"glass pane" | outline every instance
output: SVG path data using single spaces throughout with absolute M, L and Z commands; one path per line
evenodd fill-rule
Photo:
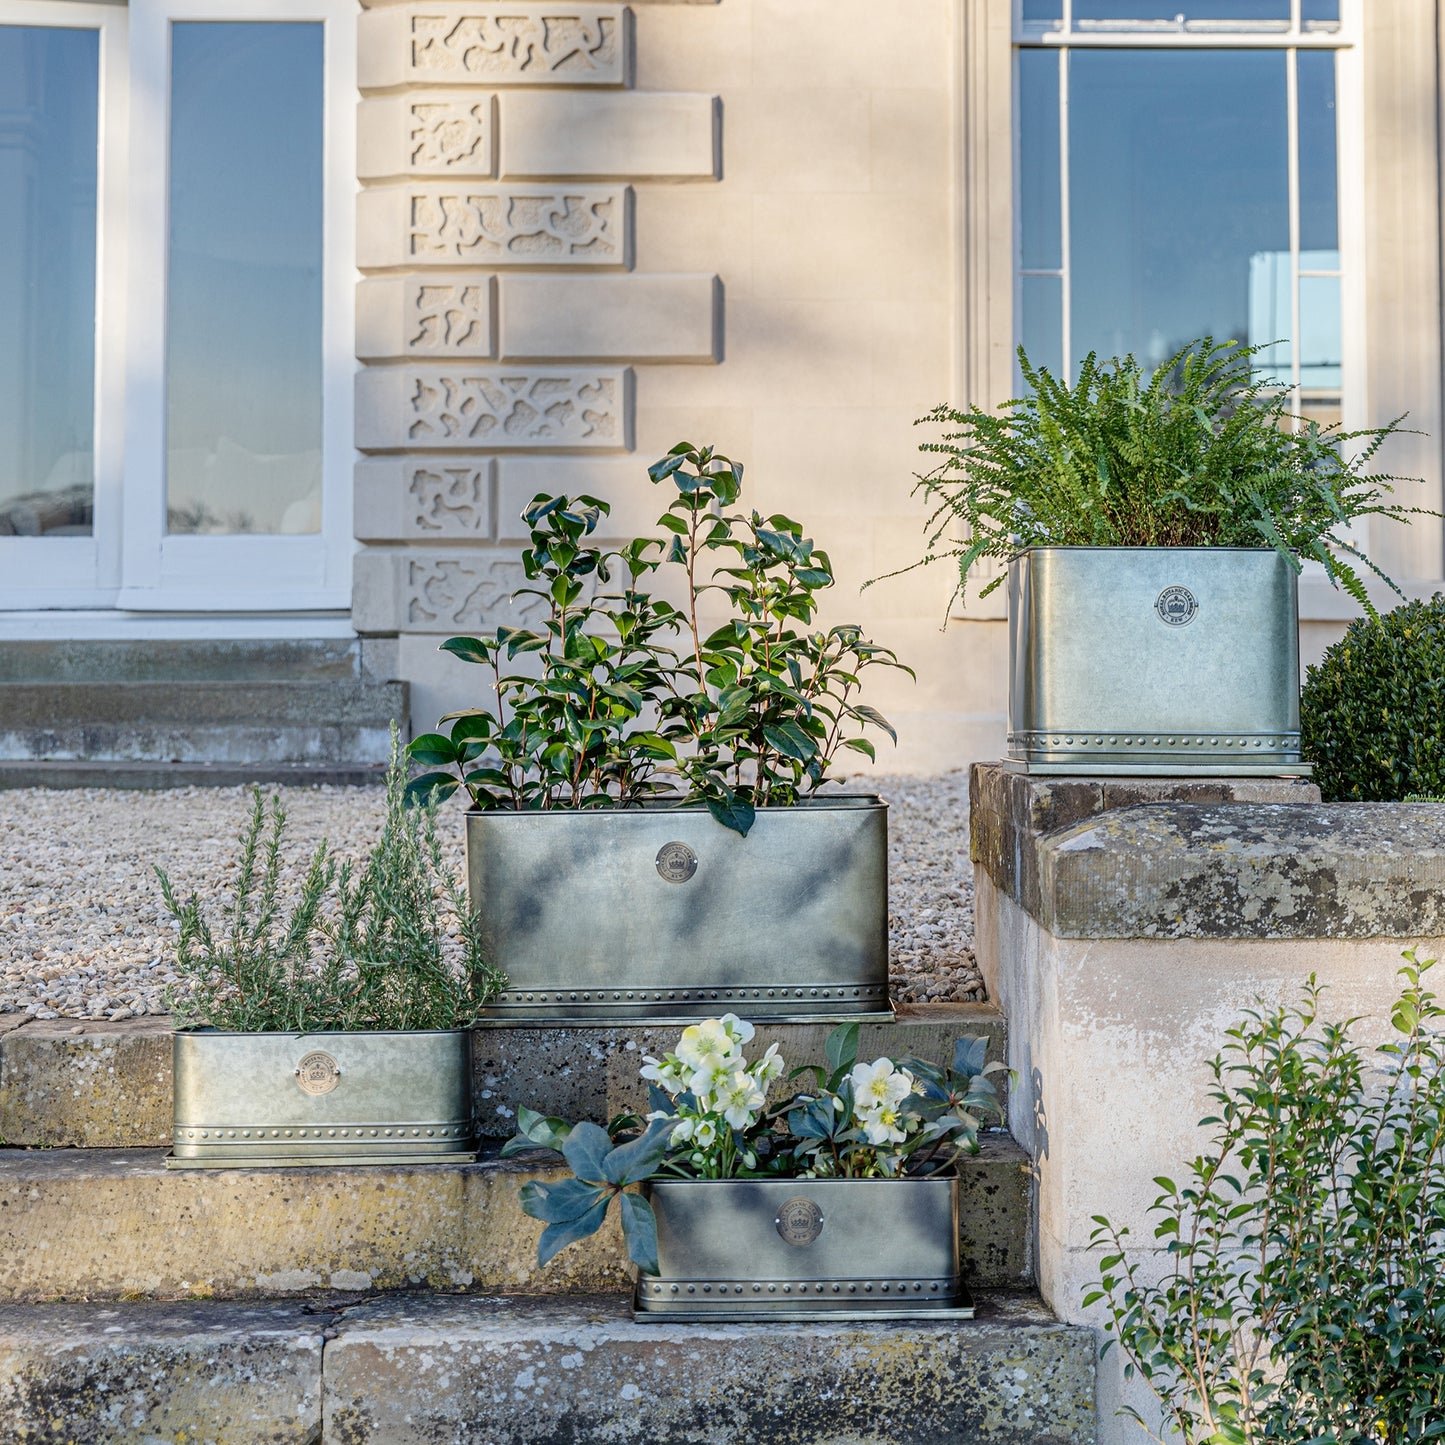
M 1284 387 L 1292 384 L 1293 349 L 1293 270 L 1289 251 L 1256 252 L 1250 259 L 1248 343 L 1259 349 L 1254 361 L 1254 373 L 1258 380 L 1277 382 Z
M 1342 347 L 1340 281 L 1335 277 L 1301 276 L 1300 281 L 1300 384 L 1305 390 L 1338 389 L 1342 386 Z
M 1026 22 L 1042 22 L 1058 24 L 1062 16 L 1062 6 L 1059 0 L 1022 0 L 1022 20 Z
M 1302 23 L 1321 22 L 1339 23 L 1339 0 L 1302 0 L 1302 10 L 1301 17 Z
M 1018 52 L 1020 136 L 1019 185 L 1021 267 L 1055 269 L 1061 266 L 1059 143 L 1059 70 L 1061 54 L 1049 50 L 1022 49 Z
M 1281 51 L 1145 50 L 1076 50 L 1070 60 L 1071 345 L 1075 360 L 1094 349 L 1103 357 L 1129 352 L 1154 365 L 1199 335 L 1244 340 L 1250 325 L 1253 257 L 1289 248 L 1285 55 Z
M 1289 0 L 1074 0 L 1072 15 L 1075 21 L 1100 20 L 1186 20 L 1288 21 L 1290 13 Z
M 320 530 L 323 93 L 323 28 L 319 23 L 174 23 L 172 41 L 167 369 L 167 519 L 170 533 L 314 533 Z
M 1024 276 L 1020 280 L 1021 312 L 1019 324 L 1020 341 L 1033 368 L 1046 368 L 1057 377 L 1063 376 L 1062 329 L 1062 282 L 1060 278 L 1047 276 Z M 1023 383 L 1018 379 L 1020 390 Z
M 1337 127 L 1335 73 L 1335 55 L 1332 51 L 1302 50 L 1298 53 L 1300 247 L 1329 250 L 1337 248 Z
M 0 25 L 0 318 L 0 535 L 89 535 L 92 531 L 99 40 L 98 31 Z

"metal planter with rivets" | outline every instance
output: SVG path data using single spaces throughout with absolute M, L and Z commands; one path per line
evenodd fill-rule
M 889 1179 L 654 1180 L 643 1186 L 657 1218 L 659 1275 L 639 1275 L 634 1295 L 634 1318 L 679 1320 L 948 1318 L 970 1317 L 974 1310 L 961 1280 L 956 1177 Z
M 247 1033 L 195 1028 L 174 1033 L 174 1145 L 166 1161 L 170 1168 L 289 1167 L 324 1165 L 385 1165 L 472 1161 L 477 1149 L 472 1113 L 470 1030 L 285 1033 Z
M 492 963 L 507 976 L 507 987 L 485 1012 L 483 1022 L 579 1024 L 699 1019 L 730 1011 L 757 1019 L 887 1018 L 887 805 L 875 796 L 828 795 L 790 808 L 761 808 L 746 838 L 722 826 L 702 807 L 661 805 L 586 811 L 471 812 L 466 817 L 469 901 L 481 915 Z
M 1272 549 L 1194 548 L 1039 547 L 1011 561 L 1009 573 L 1010 683 L 1008 755 L 1012 767 L 1038 774 L 1189 775 L 1307 775 L 1300 751 L 1297 577 L 1287 561 Z

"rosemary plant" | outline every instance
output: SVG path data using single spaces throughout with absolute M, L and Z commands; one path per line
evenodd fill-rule
M 1131 355 L 1101 363 L 1091 352 L 1071 387 L 1018 351 L 1029 395 L 1005 402 L 997 413 L 940 406 L 919 422 L 944 425 L 944 437 L 919 448 L 943 459 L 916 486 L 933 505 L 925 563 L 946 555 L 958 559 L 960 596 L 980 559 L 1005 561 L 1034 546 L 1273 547 L 1298 571 L 1303 559 L 1313 559 L 1368 610 L 1373 611 L 1353 559 L 1394 586 L 1346 535 L 1350 524 L 1371 514 L 1399 521 L 1428 510 L 1389 501 L 1395 476 L 1369 468 L 1381 446 L 1400 424 L 1351 431 L 1290 415 L 1288 393 L 1257 374 L 1251 362 L 1258 349 L 1204 337 L 1148 373 Z M 985 596 L 1002 582 L 996 576 L 982 589 Z
M 467 905 L 463 884 L 446 867 L 431 808 L 410 808 L 404 799 L 405 775 L 394 741 L 393 759 L 387 775 L 385 819 L 379 841 L 361 866 L 335 858 L 324 839 L 310 857 L 296 901 L 288 906 L 280 899 L 286 814 L 278 797 L 267 803 L 258 787 L 242 833 L 233 901 L 215 924 L 197 894 L 182 902 L 164 871 L 157 869 L 166 907 L 178 924 L 177 967 L 184 981 L 166 997 L 178 1023 L 241 1031 L 398 1030 L 451 1028 L 470 1022 L 505 981 L 487 962 L 478 920 Z

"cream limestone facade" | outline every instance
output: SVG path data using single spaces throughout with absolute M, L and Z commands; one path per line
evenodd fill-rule
M 871 699 L 900 731 L 880 767 L 930 771 L 998 755 L 1005 739 L 1006 626 L 1000 593 L 945 620 L 954 580 L 947 564 L 887 577 L 923 555 L 926 506 L 911 494 L 923 414 L 940 402 L 994 404 L 1014 393 L 1020 52 L 1043 0 L 658 0 L 577 4 L 524 0 L 129 0 L 0 0 L 0 26 L 99 26 L 102 91 L 94 524 L 87 536 L 0 536 L 0 637 L 361 636 L 369 675 L 409 681 L 414 730 L 473 700 L 474 675 L 436 649 L 442 639 L 518 616 L 520 510 L 537 491 L 591 492 L 610 501 L 615 538 L 650 529 L 662 504 L 644 469 L 677 440 L 711 443 L 748 466 L 745 502 L 794 515 L 832 556 L 839 579 L 827 620 L 858 620 L 919 674 L 871 678 Z M 165 536 L 165 234 L 166 26 L 226 19 L 324 24 L 324 422 L 302 505 L 274 509 L 297 536 L 229 536 L 212 522 Z M 1421 504 L 1440 506 L 1442 463 L 1440 0 L 1340 0 L 1335 39 L 1298 18 L 1333 12 L 1326 0 L 1267 1 L 1290 12 L 1299 44 L 1337 45 L 1339 242 L 1346 272 L 1342 328 L 1347 424 L 1376 424 L 1407 412 L 1415 433 L 1393 443 L 1392 469 L 1425 478 Z M 1430 594 L 1445 573 L 1441 522 L 1426 516 L 1368 537 L 1373 556 L 1413 594 Z M 1339 632 L 1353 605 L 1310 576 L 1301 585 L 1307 661 Z M 1234 46 L 1164 25 L 1109 44 Z M 208 462 L 239 467 L 262 446 Z
M 920 438 L 913 421 L 941 401 L 993 403 L 1013 393 L 1014 311 L 1014 14 L 1010 0 L 768 0 L 568 6 L 441 3 L 371 5 L 359 19 L 358 228 L 357 537 L 353 623 L 363 635 L 396 636 L 399 673 L 411 682 L 415 726 L 466 702 L 470 677 L 435 646 L 448 633 L 491 627 L 513 614 L 519 510 L 537 490 L 587 491 L 610 500 L 618 538 L 648 527 L 661 507 L 644 467 L 679 439 L 712 444 L 748 464 L 748 501 L 798 517 L 833 557 L 839 577 L 831 617 L 857 619 L 917 669 L 919 678 L 876 681 L 872 698 L 901 733 L 880 767 L 942 769 L 1001 752 L 1006 701 L 1006 620 L 996 598 L 972 602 L 943 627 L 953 580 L 945 564 L 861 586 L 922 556 L 924 507 L 910 492 Z M 1440 64 L 1434 0 L 1360 7 L 1357 47 L 1362 133 L 1341 138 L 1341 216 L 1364 252 L 1362 367 L 1350 421 L 1375 423 L 1405 412 L 1422 434 L 1395 443 L 1393 469 L 1425 478 L 1424 504 L 1438 507 L 1441 487 L 1440 154 L 1436 138 Z M 1373 555 L 1414 594 L 1433 591 L 1445 556 L 1436 518 L 1371 537 Z M 1310 577 L 1301 586 L 1306 658 L 1315 657 L 1351 613 L 1347 600 Z

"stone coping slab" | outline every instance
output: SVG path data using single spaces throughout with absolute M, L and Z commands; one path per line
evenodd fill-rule
M 517 1191 L 526 1180 L 564 1177 L 554 1160 L 542 1153 L 458 1165 L 167 1172 L 162 1150 L 0 1150 L 0 1300 L 11 1302 L 91 1298 L 270 1298 L 329 1290 L 519 1290 L 546 1294 L 628 1289 L 631 1276 L 615 1218 L 599 1235 L 565 1251 L 543 1270 L 535 1262 L 540 1224 L 522 1214 Z M 1001 1130 L 981 1137 L 982 1153 L 960 1164 L 960 1242 L 967 1277 L 981 1287 L 1024 1288 L 1033 1281 L 1030 1224 L 1032 1169 L 1024 1152 Z
M 27 1147 L 132 1148 L 170 1143 L 172 1120 L 172 1067 L 170 1019 L 158 1015 L 111 1023 L 0 1015 L 0 1145 Z M 514 1133 L 517 1102 L 572 1119 L 601 1118 L 646 1106 L 646 1090 L 637 1076 L 643 1054 L 663 1052 L 676 1042 L 681 1026 L 487 1027 L 476 1032 L 474 1098 L 479 1130 L 487 1138 L 504 1139 Z M 944 1060 L 957 1037 L 984 1034 L 990 1038 L 989 1059 L 1004 1058 L 1004 1021 L 991 1005 L 939 1003 L 900 1006 L 894 1023 L 865 1024 L 860 1031 L 860 1057 L 870 1059 L 884 1053 Z M 822 1060 L 829 1024 L 760 1024 L 752 1050 L 756 1057 L 773 1041 L 790 1064 Z
M 470 1437 L 467 1423 L 485 1419 L 497 1445 L 635 1439 L 682 1445 L 798 1445 L 825 1440 L 880 1445 L 1090 1445 L 1095 1438 L 1092 1334 L 1060 1325 L 1033 1299 L 981 1300 L 978 1319 L 967 1323 L 664 1325 L 631 1321 L 624 1300 L 489 1300 L 395 1299 L 349 1310 L 326 1350 L 324 1439 L 359 1445 L 415 1445 Z
M 972 768 L 972 856 L 991 883 L 1057 938 L 1236 939 L 1420 938 L 1445 933 L 1445 804 L 1321 804 L 1314 785 L 1291 780 L 1053 779 L 1019 774 L 994 763 Z

